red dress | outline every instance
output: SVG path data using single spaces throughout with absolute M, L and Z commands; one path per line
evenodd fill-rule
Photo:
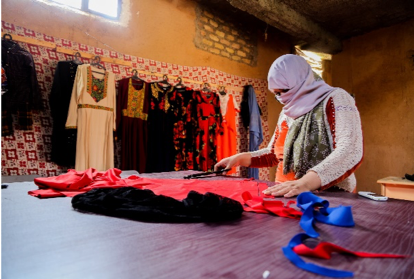
M 121 139 L 121 170 L 136 170 L 141 173 L 144 173 L 146 169 L 147 153 L 147 122 L 148 118 L 150 86 L 149 84 L 139 80 L 135 80 L 131 78 L 127 78 L 118 81 L 117 112 L 116 120 L 117 122 L 117 136 L 120 141 Z
M 222 117 L 220 109 L 220 103 L 218 95 L 212 92 L 198 92 L 196 93 L 197 105 L 197 111 L 198 127 L 196 137 L 196 164 L 198 165 L 198 169 L 204 171 L 213 170 L 214 166 L 217 162 L 217 135 L 222 132 L 221 123 L 222 125 Z
M 223 119 L 222 125 L 223 129 L 223 133 L 217 136 L 217 162 L 224 158 L 231 156 L 237 153 L 237 142 L 236 137 L 237 137 L 235 120 L 236 116 L 236 112 L 237 110 L 234 105 L 233 96 L 229 95 L 226 107 L 226 111 L 223 113 L 222 111 Z M 236 172 L 235 167 L 230 171 L 226 174 L 232 174 Z

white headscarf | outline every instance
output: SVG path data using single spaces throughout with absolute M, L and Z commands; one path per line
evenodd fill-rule
M 310 66 L 305 59 L 299 56 L 291 54 L 286 54 L 275 60 L 271 66 L 268 73 L 268 87 L 273 93 L 273 89 L 288 89 L 290 90 L 275 97 L 284 105 L 283 109 L 284 113 L 288 116 L 295 119 L 302 115 L 303 115 L 310 111 L 326 97 L 334 88 L 325 83 L 317 74 L 313 72 Z

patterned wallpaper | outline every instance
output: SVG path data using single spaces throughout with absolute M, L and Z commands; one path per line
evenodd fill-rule
M 1 161 L 2 175 L 22 175 L 37 174 L 41 176 L 55 176 L 68 170 L 50 161 L 51 146 L 52 122 L 49 105 L 49 96 L 53 80 L 54 72 L 58 61 L 65 60 L 72 60 L 72 56 L 58 52 L 54 49 L 32 44 L 18 42 L 20 45 L 31 53 L 35 63 L 37 76 L 46 110 L 34 114 L 34 123 L 32 131 L 20 131 L 15 129 L 14 136 L 2 137 L 1 145 L 2 149 Z M 39 40 L 53 43 L 60 47 L 66 48 L 76 51 L 85 52 L 100 56 L 113 58 L 131 62 L 132 67 L 108 63 L 104 63 L 107 70 L 113 72 L 118 80 L 132 75 L 132 68 L 148 72 L 148 74 L 139 73 L 139 77 L 149 82 L 160 80 L 161 78 L 150 73 L 167 74 L 171 80 L 175 80 L 177 76 L 198 82 L 209 82 L 216 91 L 214 84 L 240 88 L 229 88 L 225 90 L 234 96 L 238 104 L 240 104 L 242 95 L 242 86 L 250 84 L 254 87 L 259 105 L 263 113 L 262 122 L 264 137 L 263 148 L 270 140 L 267 117 L 267 84 L 265 80 L 247 78 L 233 75 L 208 67 L 192 67 L 157 61 L 145 58 L 132 56 L 104 49 L 94 47 L 60 38 L 53 37 L 2 21 L 2 32 L 33 38 Z M 248 134 L 242 124 L 240 117 L 236 114 L 237 138 L 239 152 L 248 150 Z M 269 168 L 261 168 L 259 178 L 265 180 L 269 179 Z M 195 89 L 201 88 L 201 84 L 186 81 L 185 85 Z M 115 152 L 115 167 L 119 161 L 119 148 L 117 144 Z M 90 63 L 89 59 L 82 58 L 83 63 Z M 240 174 L 245 176 L 247 171 L 243 169 Z

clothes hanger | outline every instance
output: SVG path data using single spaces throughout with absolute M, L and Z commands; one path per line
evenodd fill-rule
M 211 88 L 210 84 L 206 82 L 206 83 L 203 84 L 203 86 L 202 91 L 206 93 L 210 93 L 211 92 Z
M 225 86 L 220 86 L 219 89 L 219 94 L 223 96 L 224 96 L 228 93 L 225 92 Z
M 73 55 L 74 59 L 73 58 L 72 62 L 78 65 L 82 65 L 83 63 L 80 58 L 81 58 L 81 54 L 78 52 L 77 52 Z
M 133 76 L 132 74 L 132 79 L 142 81 L 144 82 L 144 80 L 138 77 L 138 73 L 137 69 L 133 69 L 132 72 Z
M 6 33 L 7 34 L 4 34 L 2 38 L 6 40 L 10 40 L 13 41 L 12 36 L 10 34 Z M 8 37 L 10 38 L 7 38 Z
M 11 34 L 6 33 L 6 34 L 3 35 L 2 40 L 3 41 L 7 41 L 13 44 L 13 46 L 16 46 L 17 44 L 17 42 L 13 41 L 13 39 L 11 35 Z
M 182 84 L 182 79 L 183 78 L 179 77 L 177 79 L 178 83 L 174 86 L 177 88 L 184 88 L 185 87 L 183 83 Z
M 91 62 L 90 65 L 95 67 L 99 69 L 102 69 L 106 71 L 106 68 L 100 63 L 101 59 L 99 56 L 95 56 L 92 60 L 92 64 Z M 104 75 L 105 73 L 100 72 L 96 71 L 92 71 L 92 72 Z
M 164 87 L 168 87 L 172 85 L 169 83 L 168 82 L 168 77 L 167 75 L 163 75 L 163 79 L 162 81 L 158 81 L 157 83 Z

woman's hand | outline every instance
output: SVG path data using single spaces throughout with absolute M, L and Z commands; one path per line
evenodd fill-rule
M 250 166 L 251 162 L 251 154 L 247 152 L 243 153 L 240 153 L 223 159 L 217 163 L 214 167 L 214 171 L 217 171 L 223 169 L 230 169 L 234 167 L 240 166 L 244 166 L 246 167 Z
M 263 191 L 264 194 L 268 195 L 279 196 L 283 196 L 287 198 L 292 197 L 298 195 L 303 192 L 317 190 L 321 185 L 321 181 L 318 175 L 314 171 L 309 171 L 306 175 L 301 178 L 297 180 L 289 181 L 275 185 Z

